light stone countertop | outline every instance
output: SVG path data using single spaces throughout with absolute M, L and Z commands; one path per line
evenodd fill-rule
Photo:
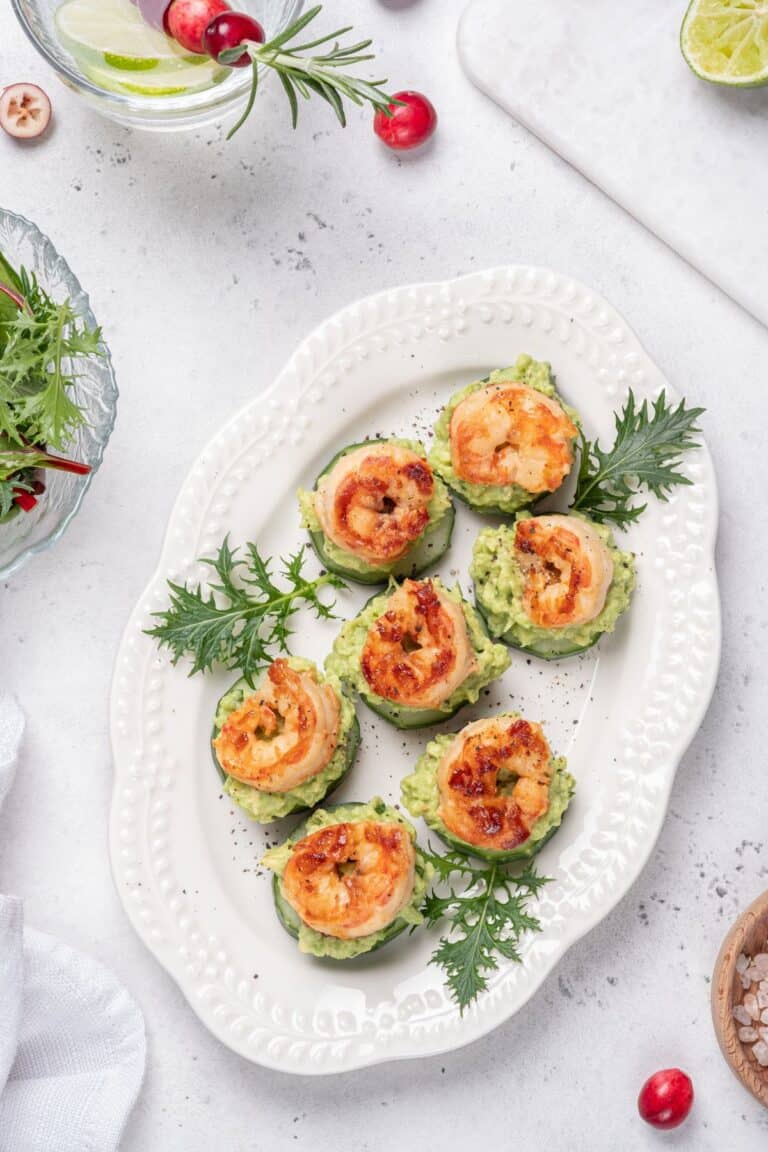
M 400 161 L 378 147 L 364 113 L 342 133 L 325 106 L 307 107 L 293 136 L 278 87 L 264 89 L 255 119 L 228 145 L 220 132 L 166 137 L 129 133 L 95 117 L 51 77 L 17 29 L 8 5 L 0 13 L 1 81 L 41 81 L 53 95 L 58 123 L 47 141 L 29 150 L 0 138 L 0 203 L 35 220 L 65 255 L 88 291 L 113 353 L 121 394 L 117 428 L 83 509 L 57 547 L 34 561 L 0 590 L 0 676 L 29 713 L 28 734 L 18 778 L 0 822 L 0 889 L 24 897 L 28 922 L 92 953 L 114 969 L 144 1007 L 149 1031 L 148 1079 L 125 1136 L 122 1152 L 280 1152 L 304 1146 L 316 1152 L 386 1152 L 393 1148 L 533 1147 L 573 1152 L 658 1149 L 663 1137 L 642 1125 L 633 1111 L 640 1083 L 654 1069 L 680 1063 L 694 1078 L 698 1103 L 689 1124 L 662 1142 L 687 1152 L 756 1152 L 766 1147 L 768 1117 L 732 1078 L 717 1050 L 709 1016 L 709 977 L 720 940 L 737 911 L 768 885 L 765 753 L 768 731 L 762 664 L 767 631 L 764 500 L 758 492 L 764 455 L 768 333 L 471 87 L 460 71 L 453 44 L 462 0 L 365 0 L 356 10 L 358 25 L 375 38 L 394 87 L 417 86 L 432 96 L 443 119 L 434 145 L 421 157 Z M 595 286 L 621 311 L 677 389 L 709 409 L 703 425 L 718 468 L 722 509 L 718 559 L 724 611 L 724 658 L 718 687 L 705 724 L 680 766 L 666 825 L 645 873 L 610 917 L 572 950 L 530 1005 L 493 1034 L 457 1054 L 324 1079 L 297 1079 L 253 1067 L 223 1048 L 208 1034 L 130 928 L 113 889 L 107 854 L 107 817 L 112 782 L 106 708 L 113 660 L 124 621 L 154 567 L 171 504 L 193 458 L 226 417 L 270 381 L 300 339 L 322 318 L 363 294 L 409 281 L 440 279 L 511 260 L 550 265 Z M 327 9 L 343 20 L 351 6 L 329 0 Z

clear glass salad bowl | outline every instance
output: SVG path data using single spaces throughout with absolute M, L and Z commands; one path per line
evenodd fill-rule
M 91 480 L 100 464 L 115 421 L 118 392 L 109 352 L 102 357 L 84 359 L 76 365 L 79 377 L 72 391 L 73 398 L 85 413 L 86 421 L 76 432 L 63 455 L 71 456 L 90 465 L 92 471 L 85 477 L 50 469 L 45 472 L 46 491 L 31 512 L 20 511 L 8 521 L 0 524 L 0 581 L 19 569 L 31 556 L 44 550 L 58 540 L 80 507 Z M 51 242 L 28 220 L 0 208 L 0 249 L 14 268 L 24 267 L 35 274 L 41 286 L 56 300 L 70 299 L 77 314 L 91 327 L 96 326 L 87 295 L 63 258 L 59 255 Z
M 102 115 L 128 126 L 155 131 L 174 131 L 197 128 L 229 118 L 242 109 L 247 98 L 250 84 L 250 69 L 232 69 L 223 81 L 206 90 L 178 95 L 147 96 L 125 94 L 100 87 L 85 76 L 75 59 L 58 41 L 54 17 L 61 0 L 11 0 L 13 8 L 25 32 L 43 58 L 53 67 L 62 81 Z M 305 0 L 240 0 L 235 6 L 256 18 L 263 26 L 268 39 L 285 29 L 301 12 Z

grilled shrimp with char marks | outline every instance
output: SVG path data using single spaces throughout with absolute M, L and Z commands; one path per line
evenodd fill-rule
M 512 851 L 529 838 L 534 825 L 547 812 L 552 771 L 550 749 L 540 725 L 519 718 L 499 717 L 475 721 L 459 733 L 448 749 L 438 769 L 438 786 L 440 797 L 440 817 L 447 829 L 462 840 L 477 847 L 502 851 Z
M 435 489 L 433 473 L 427 461 L 411 450 L 395 444 L 385 442 L 362 447 L 340 458 L 331 471 L 320 480 L 315 497 L 315 508 L 325 535 L 339 547 L 373 565 L 393 563 L 410 549 L 429 524 L 428 506 Z
M 534 624 L 543 628 L 555 628 L 586 623 L 596 618 L 602 610 L 613 578 L 613 561 L 609 550 L 594 527 L 576 517 L 558 514 L 538 516 L 518 521 L 515 531 L 515 557 L 524 575 L 523 607 Z
M 576 426 L 558 402 L 521 383 L 510 382 L 489 385 L 467 396 L 453 411 L 450 422 L 451 459 L 454 470 L 461 479 L 476 484 L 517 485 L 532 493 L 555 491 L 572 469 L 574 458 L 573 443 L 578 433 Z
M 441 706 L 478 666 L 462 607 L 451 599 L 430 580 L 406 580 L 389 598 L 386 611 L 370 628 L 361 655 L 362 672 L 371 690 L 379 696 L 410 708 L 427 709 Z
M 397 823 L 366 821 L 341 823 L 317 830 L 295 844 L 282 877 L 282 888 L 286 899 L 305 923 L 317 931 L 341 939 L 355 939 L 384 929 L 393 922 L 412 895 L 415 875 L 415 850 L 409 832 Z
M 297 672 L 283 659 L 276 659 L 269 668 L 264 681 L 242 706 L 228 716 L 213 743 L 219 763 L 228 775 L 261 791 L 286 792 L 299 786 L 322 771 L 328 764 L 337 746 L 340 720 L 340 705 L 335 690 L 328 684 L 320 684 L 310 671 Z

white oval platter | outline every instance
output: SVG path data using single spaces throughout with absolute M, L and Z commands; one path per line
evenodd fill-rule
M 269 556 L 286 555 L 303 542 L 294 495 L 342 445 L 379 433 L 428 437 L 436 412 L 455 389 L 526 352 L 552 363 L 561 393 L 581 412 L 587 434 L 612 442 L 613 414 L 631 386 L 638 398 L 673 392 L 618 313 L 594 292 L 555 271 L 507 266 L 445 283 L 403 287 L 359 301 L 322 324 L 298 349 L 279 378 L 217 432 L 186 478 L 172 513 L 158 568 L 131 616 L 118 655 L 110 705 L 115 774 L 110 840 L 114 877 L 128 915 L 148 947 L 178 983 L 200 1019 L 224 1043 L 253 1062 L 291 1073 L 328 1075 L 387 1060 L 435 1054 L 474 1041 L 510 1017 L 533 995 L 571 944 L 603 919 L 639 875 L 661 828 L 676 767 L 704 714 L 716 679 L 721 632 L 713 555 L 718 510 L 714 472 L 706 447 L 689 454 L 683 468 L 693 484 L 675 490 L 668 504 L 649 498 L 647 513 L 620 541 L 636 551 L 640 582 L 630 611 L 595 651 L 551 665 L 514 653 L 511 669 L 474 710 L 465 711 L 452 727 L 504 705 L 545 723 L 553 749 L 568 756 L 578 792 L 563 826 L 539 857 L 541 870 L 553 879 L 535 907 L 544 931 L 525 940 L 521 965 L 502 961 L 486 992 L 462 1017 L 444 990 L 440 970 L 428 962 L 439 932 L 422 930 L 359 962 L 335 965 L 302 956 L 274 916 L 269 879 L 257 863 L 265 846 L 282 838 L 292 823 L 261 829 L 223 797 L 209 751 L 212 711 L 234 673 L 189 677 L 142 632 L 167 602 L 166 579 L 201 581 L 207 572 L 196 558 L 214 553 L 226 532 L 234 544 L 254 539 Z M 334 799 L 399 798 L 399 785 L 430 734 L 397 732 L 358 704 L 364 739 L 358 763 Z M 437 570 L 469 591 L 467 567 L 480 520 L 460 504 L 453 547 Z M 293 651 L 322 662 L 339 625 L 301 616 Z M 358 588 L 338 596 L 338 611 L 352 616 L 371 592 Z

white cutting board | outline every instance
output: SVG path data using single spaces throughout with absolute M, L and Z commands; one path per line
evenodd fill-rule
M 679 30 L 687 0 L 473 0 L 461 20 L 458 37 L 459 54 L 470 78 L 520 122 L 764 323 L 768 325 L 768 88 L 736 91 L 706 84 L 691 73 L 679 52 Z

